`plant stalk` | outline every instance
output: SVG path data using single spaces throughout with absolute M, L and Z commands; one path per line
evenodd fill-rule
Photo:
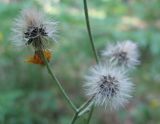
M 78 117 L 78 112 L 76 112 L 72 120 L 71 124 L 75 124 L 76 121 Z
M 89 113 L 89 115 L 87 119 L 87 123 L 85 124 L 89 124 L 94 110 L 94 106 L 93 104 Z
M 97 63 L 99 63 L 99 59 L 97 54 L 93 40 L 91 31 L 89 18 L 88 13 L 87 0 L 83 0 L 84 8 L 85 17 L 86 23 L 87 28 L 89 37 L 90 38 L 90 42 L 92 47 L 92 49 L 94 53 L 95 58 Z M 89 114 L 87 121 L 87 124 L 89 124 L 90 120 L 94 110 L 94 106 L 92 106 L 90 111 Z
M 85 0 L 83 0 L 84 5 L 84 9 L 86 24 L 88 33 L 91 45 L 93 53 L 94 53 L 94 57 L 95 57 L 97 64 L 99 62 L 98 55 L 97 54 L 93 40 L 93 37 L 91 31 L 89 18 L 88 13 L 87 1 Z
M 78 118 L 79 117 L 83 115 L 86 111 L 85 110 L 87 107 L 91 105 L 92 101 L 93 100 L 95 96 L 94 96 L 89 99 L 77 109 L 77 111 L 74 116 L 72 120 L 71 124 L 74 124 Z M 81 113 L 82 111 L 83 113 Z M 84 111 L 85 112 L 83 112 L 83 111 Z
M 41 51 L 41 55 L 44 61 L 49 74 L 51 75 L 52 79 L 56 84 L 56 85 L 60 91 L 67 102 L 70 106 L 74 112 L 77 112 L 77 108 L 68 96 L 67 94 L 61 85 L 59 81 L 56 76 L 51 69 L 50 64 L 49 66 L 48 61 L 44 55 L 43 51 Z

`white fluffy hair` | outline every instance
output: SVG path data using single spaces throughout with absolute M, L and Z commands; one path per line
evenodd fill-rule
M 130 68 L 133 68 L 140 63 L 138 59 L 139 58 L 139 54 L 137 44 L 129 40 L 121 42 L 119 42 L 115 45 L 116 44 L 111 44 L 107 45 L 106 49 L 103 51 L 102 52 L 102 56 L 108 59 L 112 62 L 116 63 L 118 65 Z
M 21 15 L 16 19 L 15 18 L 14 27 L 12 29 L 13 33 L 11 39 L 17 47 L 18 46 L 22 46 L 26 45 L 28 39 L 26 39 L 24 33 L 29 29 L 27 28 L 37 27 L 41 27 L 43 24 L 44 29 L 47 34 L 47 35 L 48 36 L 43 39 L 44 43 L 43 43 L 45 46 L 47 38 L 52 39 L 50 40 L 55 41 L 56 35 L 56 30 L 57 32 L 56 27 L 57 23 L 55 21 L 48 18 L 42 13 L 36 9 L 30 8 L 32 9 L 26 9 L 21 11 Z
M 124 106 L 128 101 L 131 96 L 131 94 L 133 90 L 134 85 L 126 75 L 126 72 L 122 69 L 118 67 L 112 67 L 110 64 L 106 63 L 104 64 L 99 64 L 95 66 L 90 69 L 88 74 L 85 77 L 85 81 L 84 86 L 86 91 L 86 95 L 90 97 L 96 96 L 94 98 L 94 100 L 95 104 L 99 106 L 104 106 L 105 108 L 114 109 L 114 110 Z

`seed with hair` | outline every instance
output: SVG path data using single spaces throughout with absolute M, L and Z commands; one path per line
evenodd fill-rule
M 126 74 L 126 72 L 122 69 L 118 67 L 113 67 L 108 63 L 106 64 L 100 64 L 95 66 L 90 69 L 88 75 L 86 75 L 84 85 L 86 89 L 86 94 L 91 97 L 94 96 L 94 101 L 96 105 L 99 105 L 111 108 L 111 109 L 115 109 L 124 106 L 127 102 L 128 104 L 128 98 L 129 100 L 132 91 L 133 85 Z
M 20 46 L 25 45 L 31 45 L 37 50 L 47 49 L 49 47 L 48 44 L 51 41 L 55 41 L 56 31 L 56 25 L 55 21 L 52 21 L 49 19 L 43 14 L 38 11 L 39 10 L 33 9 L 26 9 L 28 10 L 23 10 L 20 17 L 16 19 L 13 29 L 12 40 L 15 44 L 16 45 Z
M 116 63 L 116 65 L 121 66 L 123 66 L 129 68 L 133 68 L 137 65 L 139 64 L 139 60 L 138 59 L 139 57 L 137 44 L 133 42 L 129 41 L 125 41 L 123 42 L 119 42 L 115 45 L 113 44 L 109 44 L 106 48 L 102 53 L 102 56 L 108 60 L 108 59 L 112 62 Z

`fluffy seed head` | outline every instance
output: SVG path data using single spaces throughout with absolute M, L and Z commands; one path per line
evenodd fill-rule
M 50 40 L 55 41 L 56 27 L 56 22 L 49 19 L 37 10 L 33 9 L 26 9 L 28 10 L 24 10 L 21 12 L 21 16 L 15 20 L 15 23 L 13 28 L 13 32 L 12 41 L 16 44 L 14 45 L 20 46 L 27 45 L 31 45 L 36 49 L 44 49 L 46 48 L 49 41 Z
M 109 107 L 111 109 L 116 109 L 120 107 L 122 107 L 127 103 L 129 98 L 131 97 L 130 95 L 133 89 L 133 85 L 132 83 L 126 75 L 126 74 L 123 69 L 122 71 L 120 68 L 111 67 L 109 64 L 100 64 L 93 67 L 91 68 L 87 76 L 85 76 L 85 82 L 84 86 L 86 90 L 86 94 L 90 97 L 93 97 L 94 95 L 94 101 L 96 105 L 105 106 L 105 108 Z
M 115 45 L 114 44 L 108 45 L 104 51 L 102 52 L 102 56 L 106 57 L 108 59 L 112 61 L 110 62 L 114 62 L 118 65 L 130 68 L 132 68 L 139 64 L 138 56 L 139 57 L 138 51 L 137 44 L 132 42 L 128 40 L 129 41 L 119 42 Z

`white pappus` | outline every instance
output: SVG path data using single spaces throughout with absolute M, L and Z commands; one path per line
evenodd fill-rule
M 12 29 L 13 33 L 11 39 L 17 47 L 18 46 L 31 45 L 35 48 L 41 49 L 45 49 L 47 46 L 49 39 L 53 41 L 55 41 L 56 33 L 56 27 L 57 23 L 55 21 L 48 18 L 42 13 L 39 11 L 35 9 L 26 9 L 22 11 L 20 16 L 16 19 L 15 18 L 14 26 Z
M 103 64 L 99 64 L 95 66 L 90 69 L 88 74 L 85 77 L 84 88 L 85 86 L 86 94 L 87 96 L 92 97 L 94 96 L 94 103 L 99 106 L 104 106 L 105 108 L 116 109 L 120 107 L 123 107 L 128 101 L 131 96 L 131 94 L 133 90 L 133 84 L 128 77 L 123 69 L 116 67 L 116 68 L 107 63 Z
M 109 44 L 103 52 L 102 50 L 102 56 L 108 60 L 109 59 L 112 63 L 116 63 L 116 65 L 125 67 L 129 68 L 133 68 L 140 63 L 138 59 L 139 57 L 138 49 L 137 44 L 129 40 L 121 42 L 117 42 L 117 44 Z

